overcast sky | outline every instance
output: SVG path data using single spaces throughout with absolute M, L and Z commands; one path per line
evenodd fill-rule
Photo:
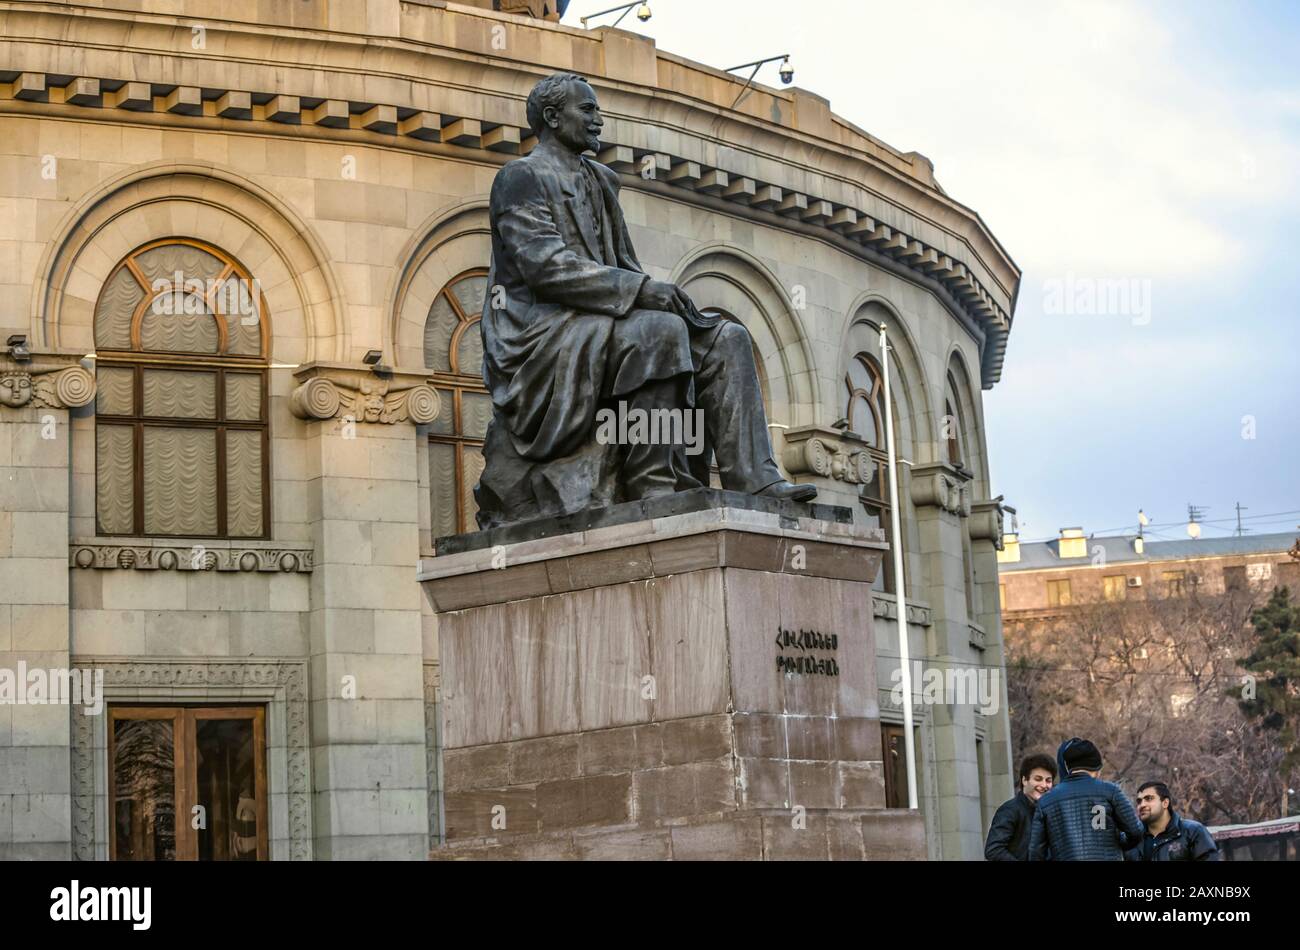
M 620 26 L 653 36 L 664 50 L 721 67 L 790 52 L 796 84 L 829 98 L 834 111 L 902 151 L 918 150 L 935 162 L 936 177 L 951 196 L 978 211 L 1024 272 L 1001 383 L 984 396 L 993 487 L 1018 509 L 1022 539 L 1052 536 L 1064 525 L 1101 533 L 1134 525 L 1142 507 L 1164 537 L 1183 538 L 1188 502 L 1207 507 L 1205 537 L 1232 533 L 1235 501 L 1249 507 L 1244 524 L 1257 533 L 1294 529 L 1300 516 L 1300 226 L 1300 2 L 1169 0 L 1165 2 L 934 0 L 921 4 L 856 0 L 652 0 L 653 19 L 642 25 L 630 15 Z M 563 22 L 612 6 L 614 0 L 573 0 Z M 1087 295 L 1103 281 L 1130 294 L 1088 308 Z M 759 82 L 779 86 L 775 63 L 759 74 Z

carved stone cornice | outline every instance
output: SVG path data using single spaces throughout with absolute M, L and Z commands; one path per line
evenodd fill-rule
M 872 601 L 873 609 L 873 617 L 881 619 L 897 620 L 897 602 L 892 595 L 882 596 L 877 593 L 873 593 Z M 908 603 L 907 608 L 907 623 L 913 625 L 927 627 L 932 626 L 932 615 L 929 607 Z
M 854 433 L 813 425 L 789 428 L 784 432 L 785 447 L 782 459 L 789 474 L 812 474 L 854 484 L 866 485 L 874 480 L 875 469 L 867 445 Z
M 725 152 L 689 134 L 672 138 L 681 145 L 672 154 L 647 147 L 643 128 L 626 117 L 620 125 L 626 142 L 603 141 L 596 159 L 628 177 L 631 186 L 661 185 L 679 200 L 710 206 L 715 200 L 780 227 L 783 220 L 849 246 L 868 259 L 897 270 L 937 293 L 975 331 L 981 348 L 981 385 L 990 389 L 1000 378 L 1020 276 L 1018 269 L 978 217 L 934 186 L 932 163 L 917 153 L 900 154 L 832 115 L 824 102 L 798 89 L 786 105 L 795 126 L 807 119 L 818 130 L 818 138 L 804 138 L 783 122 L 762 132 L 799 142 L 801 161 L 782 158 L 780 170 L 757 177 L 747 161 L 711 164 L 708 156 Z M 228 88 L 224 83 L 176 84 L 163 75 L 73 76 L 14 63 L 12 83 L 0 83 L 0 94 L 17 112 L 117 116 L 123 121 L 207 129 L 234 123 L 274 135 L 292 135 L 301 128 L 317 139 L 399 145 L 403 148 L 452 155 L 474 152 L 495 163 L 528 153 L 536 142 L 518 106 L 506 110 L 500 95 L 470 96 L 432 84 L 386 102 L 369 99 L 364 93 L 379 77 L 371 76 L 351 95 L 322 99 L 300 81 L 286 81 L 278 69 L 253 88 Z M 809 186 L 808 154 L 830 166 L 846 161 L 853 174 L 830 177 Z M 852 183 L 888 167 L 889 192 L 852 191 Z M 132 38 L 141 45 L 157 25 L 136 14 Z M 384 44 L 387 55 L 397 58 L 429 54 L 403 48 L 395 37 Z M 729 109 L 726 114 L 742 130 L 752 130 L 752 116 Z M 837 140 L 846 133 L 859 144 L 847 150 L 826 144 L 827 133 Z M 675 98 L 683 91 L 650 85 L 647 94 Z M 257 76 L 255 66 L 243 63 L 231 75 Z M 317 46 L 345 40 L 333 34 L 316 38 Z M 105 12 L 76 10 L 77 17 L 103 16 Z M 163 61 L 166 51 L 140 46 Z M 213 33 L 230 25 L 214 21 L 208 28 Z M 691 71 L 708 73 L 708 67 L 686 63 Z M 51 11 L 47 16 L 62 20 L 67 11 Z M 956 227 L 931 224 L 950 219 Z M 484 35 L 496 23 L 482 24 Z
M 916 507 L 934 507 L 962 517 L 970 516 L 971 510 L 971 490 L 970 485 L 971 473 L 945 462 L 936 462 L 912 466 L 911 473 L 911 499 Z
M 327 420 L 334 418 L 349 418 L 358 423 L 394 424 L 409 421 L 416 424 L 426 424 L 436 420 L 440 410 L 440 399 L 432 385 L 433 377 L 430 373 L 393 370 L 374 371 L 370 366 L 345 363 L 314 362 L 303 365 L 293 376 L 303 382 L 290 395 L 289 409 L 299 419 Z
M 69 566 L 85 569 L 112 569 L 290 573 L 310 573 L 314 566 L 314 546 L 309 542 L 234 542 L 222 539 L 202 539 L 187 543 L 169 539 L 96 539 L 73 540 L 69 546 Z
M 30 406 L 34 408 L 72 409 L 89 404 L 95 397 L 95 378 L 93 372 L 79 364 L 84 357 L 83 351 L 65 350 L 33 352 L 29 358 L 15 359 L 6 349 L 0 352 L 0 407 L 18 409 Z
M 995 498 L 972 503 L 968 526 L 969 535 L 972 540 L 991 540 L 996 550 L 1003 550 L 1005 511 L 1002 501 L 1004 496 L 999 495 Z

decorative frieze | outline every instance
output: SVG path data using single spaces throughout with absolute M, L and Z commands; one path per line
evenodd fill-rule
M 79 364 L 83 353 L 59 352 L 34 353 L 17 359 L 11 350 L 0 353 L 0 407 L 18 409 L 30 406 L 36 408 L 73 409 L 89 404 L 95 398 L 95 379 L 93 373 Z
M 932 507 L 963 517 L 969 516 L 971 512 L 970 474 L 945 462 L 913 466 L 911 481 L 911 496 L 913 504 L 919 508 Z
M 782 460 L 789 474 L 813 474 L 853 484 L 867 485 L 874 479 L 875 465 L 866 444 L 853 433 L 812 425 L 787 429 L 784 434 L 785 446 Z
M 292 392 L 289 401 L 290 410 L 297 418 L 321 420 L 340 418 L 366 423 L 393 424 L 409 421 L 416 424 L 428 424 L 436 419 L 440 410 L 440 400 L 429 375 L 398 371 L 373 371 L 368 367 L 358 368 L 351 364 L 315 362 L 307 364 L 293 375 L 304 382 Z
M 170 540 L 146 539 L 89 539 L 72 541 L 69 546 L 69 566 L 85 569 L 105 569 L 288 573 L 310 573 L 314 566 L 314 547 L 309 543 L 233 542 L 225 540 L 196 540 L 188 544 Z

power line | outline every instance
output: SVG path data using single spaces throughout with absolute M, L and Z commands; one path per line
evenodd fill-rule
M 1243 517 L 1241 521 L 1256 521 L 1269 518 L 1281 518 L 1287 516 L 1300 515 L 1300 509 L 1285 511 Z M 1126 531 L 1132 529 L 1132 523 L 1111 528 L 1106 528 L 1091 532 L 1092 536 L 1103 535 L 1117 531 Z M 1180 527 L 1185 525 L 1186 521 L 1181 521 L 1159 523 L 1153 522 L 1144 527 L 1148 530 L 1158 527 Z M 1198 521 L 1201 525 L 1214 525 L 1222 523 L 1232 523 L 1236 521 L 1235 517 L 1219 519 L 1213 519 Z M 1057 540 L 1057 535 L 1028 539 L 1022 539 L 1020 543 L 1034 543 L 1051 540 Z

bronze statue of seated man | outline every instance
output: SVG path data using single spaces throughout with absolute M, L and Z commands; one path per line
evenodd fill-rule
M 555 74 L 536 84 L 527 101 L 527 119 L 539 142 L 526 157 L 509 162 L 495 175 L 490 202 L 492 260 L 481 324 L 485 376 L 495 410 L 484 444 L 485 467 L 475 491 L 480 529 L 707 486 L 711 455 L 716 456 L 722 488 L 805 502 L 816 495 L 816 487 L 786 482 L 774 462 L 750 336 L 741 325 L 701 311 L 678 286 L 649 278 L 636 259 L 618 200 L 619 175 L 582 154 L 598 148 L 602 120 L 594 89 L 576 74 Z

